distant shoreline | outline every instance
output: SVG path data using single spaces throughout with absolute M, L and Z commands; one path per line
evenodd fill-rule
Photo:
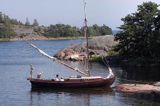
M 0 38 L 0 42 L 7 41 L 20 41 L 31 40 L 35 41 L 38 40 L 36 41 L 41 40 L 73 40 L 80 39 L 84 39 L 84 37 L 51 37 L 49 38 L 44 39 L 38 38 L 29 38 L 25 39 L 21 38 Z M 92 37 L 89 37 L 89 40 L 91 38 L 98 37 L 96 36 Z
M 54 38 L 40 39 L 27 39 L 26 40 L 33 40 L 33 41 L 38 40 L 71 40 L 74 39 L 72 40 L 77 39 L 82 39 L 84 37 L 78 37 L 74 38 L 70 37 L 57 37 L 59 38 Z M 0 42 L 7 41 L 25 41 L 25 40 L 25 39 L 24 39 L 16 38 L 0 38 Z
M 50 37 L 52 38 L 48 38 L 48 40 L 70 40 L 83 39 L 85 37 Z
M 10 41 L 10 39 L 8 38 L 0 38 L 0 42 L 6 41 Z

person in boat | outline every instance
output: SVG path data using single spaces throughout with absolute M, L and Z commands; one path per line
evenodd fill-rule
M 55 80 L 58 81 L 59 81 L 59 75 L 57 73 Z
M 32 80 L 33 71 L 33 67 L 31 63 L 30 68 L 30 77 Z
M 42 73 L 39 73 L 37 76 L 38 79 L 41 79 Z
M 64 80 L 61 76 L 60 81 L 64 81 Z
M 77 75 L 77 78 L 81 78 L 81 75 Z

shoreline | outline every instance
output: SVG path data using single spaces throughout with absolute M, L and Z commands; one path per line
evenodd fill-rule
M 83 39 L 85 37 L 55 37 L 57 38 L 53 37 L 52 38 L 48 38 L 48 40 L 70 40 Z
M 11 40 L 8 38 L 0 38 L 0 42 L 9 41 Z
M 58 38 L 52 37 L 54 38 L 40 39 L 30 39 L 31 41 L 35 41 L 48 40 L 48 41 L 51 40 L 71 40 L 84 39 L 84 37 L 56 37 Z M 25 39 L 21 38 L 23 39 L 17 38 L 0 38 L 0 42 L 7 41 L 25 41 Z M 98 36 L 93 36 L 95 37 L 89 37 L 89 39 L 96 37 Z M 28 40 L 28 39 L 27 38 L 27 40 Z

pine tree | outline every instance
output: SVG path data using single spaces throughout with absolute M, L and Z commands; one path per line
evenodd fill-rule
M 120 42 L 119 43 L 116 48 L 117 51 L 122 55 L 133 57 L 155 57 L 157 51 L 153 49 L 156 47 L 158 47 L 157 39 L 154 39 L 160 34 L 156 34 L 155 31 L 155 24 L 154 22 L 158 15 L 158 6 L 156 3 L 152 2 L 146 2 L 141 5 L 138 6 L 137 12 L 128 15 L 124 18 L 122 18 L 122 21 L 125 23 L 119 27 L 121 30 L 116 36 L 116 40 Z
M 30 25 L 30 23 L 27 17 L 26 20 L 25 25 L 28 26 Z
M 39 26 L 39 24 L 37 20 L 35 19 L 34 18 L 33 25 L 34 26 Z

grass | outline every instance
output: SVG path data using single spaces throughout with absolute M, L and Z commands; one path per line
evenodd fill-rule
M 48 37 L 47 41 L 48 40 L 73 40 L 80 39 L 84 39 L 84 37 Z M 0 41 L 11 41 L 11 39 L 9 38 L 0 38 Z M 95 37 L 89 37 L 89 39 L 93 38 Z M 41 40 L 40 38 L 39 40 Z
M 86 37 L 48 37 L 48 40 L 69 40 L 80 39 L 84 39 Z M 89 39 L 93 38 L 95 37 L 89 37 Z
M 89 60 L 89 61 L 94 62 L 98 62 L 102 61 L 102 57 L 98 55 L 96 55 L 92 56 Z
M 48 40 L 66 40 L 79 39 L 83 37 L 49 37 Z
M 8 38 L 0 38 L 0 40 L 1 42 L 6 41 L 10 41 L 10 39 Z

